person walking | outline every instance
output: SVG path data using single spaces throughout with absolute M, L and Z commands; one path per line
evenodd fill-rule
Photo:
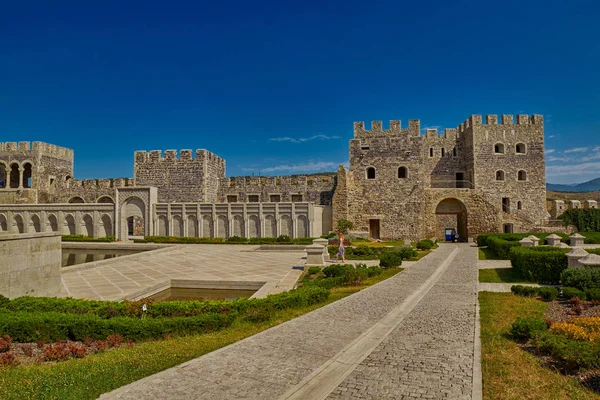
M 340 255 L 343 263 L 345 263 L 345 252 L 344 239 L 344 235 L 342 231 L 338 231 L 338 251 L 336 255 L 335 261 L 338 262 Z

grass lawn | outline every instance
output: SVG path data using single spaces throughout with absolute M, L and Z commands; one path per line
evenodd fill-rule
M 331 290 L 331 295 L 326 302 L 307 307 L 277 311 L 269 321 L 261 323 L 251 323 L 237 319 L 232 326 L 222 331 L 163 340 L 140 343 L 131 348 L 122 347 L 89 356 L 83 359 L 74 359 L 62 362 L 49 364 L 26 366 L 0 370 L 0 399 L 6 400 L 15 399 L 71 399 L 75 400 L 96 399 L 99 395 L 163 370 L 177 365 L 215 350 L 336 301 L 393 276 L 403 270 L 399 268 L 385 269 L 381 275 L 366 279 L 361 286 L 342 287 Z
M 494 269 L 479 269 L 479 282 L 488 283 L 531 283 L 526 280 L 520 273 L 512 268 L 498 268 Z
M 483 393 L 483 399 L 523 400 L 532 399 L 600 399 L 600 395 L 594 393 L 584 388 L 574 380 L 543 366 L 534 356 L 523 350 L 514 342 L 508 338 L 508 333 L 513 322 L 519 317 L 541 317 L 546 310 L 547 304 L 538 300 L 513 295 L 512 293 L 498 293 L 480 292 L 479 297 L 481 326 Z
M 486 247 L 482 248 L 478 249 L 479 256 L 479 260 L 501 260 L 501 258 L 494 252 Z

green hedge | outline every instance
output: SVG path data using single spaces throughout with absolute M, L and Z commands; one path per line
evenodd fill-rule
M 550 284 L 559 284 L 561 277 L 561 273 L 567 268 L 568 262 L 566 255 L 567 250 L 551 247 L 511 247 L 509 253 L 509 257 L 512 267 L 527 279 L 534 282 Z
M 564 286 L 575 287 L 581 290 L 584 290 L 590 288 L 600 288 L 600 268 L 580 268 L 576 269 L 570 268 L 563 271 L 561 275 L 561 280 Z
M 568 209 L 559 218 L 564 222 L 565 226 L 574 225 L 579 232 L 600 232 L 600 209 Z
M 100 238 L 94 238 L 90 236 L 78 235 L 62 235 L 62 241 L 67 242 L 112 242 L 116 241 L 116 240 L 115 236 L 108 236 Z
M 359 284 L 367 278 L 381 274 L 384 271 L 378 267 L 367 267 L 365 264 L 356 266 L 349 264 L 334 264 L 324 268 L 323 271 L 324 278 L 318 278 L 313 281 L 305 281 L 305 285 L 309 287 L 313 285 L 321 288 L 325 288 L 329 289 L 336 286 L 355 285 Z
M 244 313 L 247 309 L 259 307 L 282 309 L 284 305 L 299 306 L 305 306 L 319 303 L 326 300 L 329 296 L 329 291 L 314 287 L 302 287 L 283 293 L 269 296 L 264 299 L 240 299 L 233 301 L 169 301 L 153 303 L 149 302 L 144 317 L 152 318 L 194 317 L 212 313 L 229 314 Z M 10 300 L 0 296 L 0 310 L 3 309 L 14 312 L 28 312 L 33 313 L 56 312 L 65 314 L 92 315 L 105 319 L 120 317 L 140 317 L 143 301 L 133 302 L 117 302 L 70 299 L 33 297 L 22 297 Z
M 519 241 L 521 238 L 508 237 L 504 239 L 496 236 L 492 236 L 487 239 L 487 244 L 488 248 L 496 254 L 499 258 L 504 259 L 509 259 L 509 253 L 512 248 L 516 247 L 520 247 Z
M 228 327 L 236 316 L 212 313 L 194 317 L 162 318 L 158 319 L 150 318 L 143 319 L 120 317 L 106 319 L 90 314 L 84 315 L 68 314 L 52 312 L 18 312 L 8 313 L 3 311 L 0 315 L 0 333 L 9 335 L 17 343 L 35 342 L 40 340 L 48 342 L 59 340 L 70 340 L 83 341 L 88 337 L 95 340 L 103 340 L 107 337 L 114 334 L 122 335 L 126 339 L 136 341 L 163 338 L 168 334 L 179 335 L 210 332 Z
M 147 236 L 142 239 L 133 240 L 136 243 L 153 243 L 188 244 L 219 244 L 223 243 L 230 244 L 293 244 L 308 245 L 313 243 L 313 237 L 291 239 L 286 235 L 282 235 L 276 238 L 247 238 L 239 236 L 233 236 L 227 239 L 221 238 L 195 237 L 165 236 Z
M 403 253 L 398 251 L 396 252 L 385 252 L 381 254 L 380 259 L 380 267 L 386 268 L 401 267 L 403 258 Z

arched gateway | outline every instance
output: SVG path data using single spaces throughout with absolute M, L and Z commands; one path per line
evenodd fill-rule
M 467 241 L 468 233 L 467 208 L 463 202 L 455 198 L 446 198 L 438 203 L 435 211 L 436 217 L 436 236 L 439 237 L 444 238 L 444 230 L 450 228 L 456 229 L 460 241 Z

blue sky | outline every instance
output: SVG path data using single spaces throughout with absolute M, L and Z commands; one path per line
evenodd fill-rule
M 43 141 L 74 148 L 76 178 L 132 177 L 134 150 L 206 148 L 227 159 L 227 176 L 305 173 L 333 170 L 347 159 L 353 121 L 421 119 L 421 127 L 455 127 L 471 114 L 545 114 L 548 182 L 558 183 L 580 182 L 600 176 L 600 34 L 597 27 L 600 16 L 600 4 L 596 1 L 375 1 L 187 1 L 95 1 L 0 1 L 0 141 Z

